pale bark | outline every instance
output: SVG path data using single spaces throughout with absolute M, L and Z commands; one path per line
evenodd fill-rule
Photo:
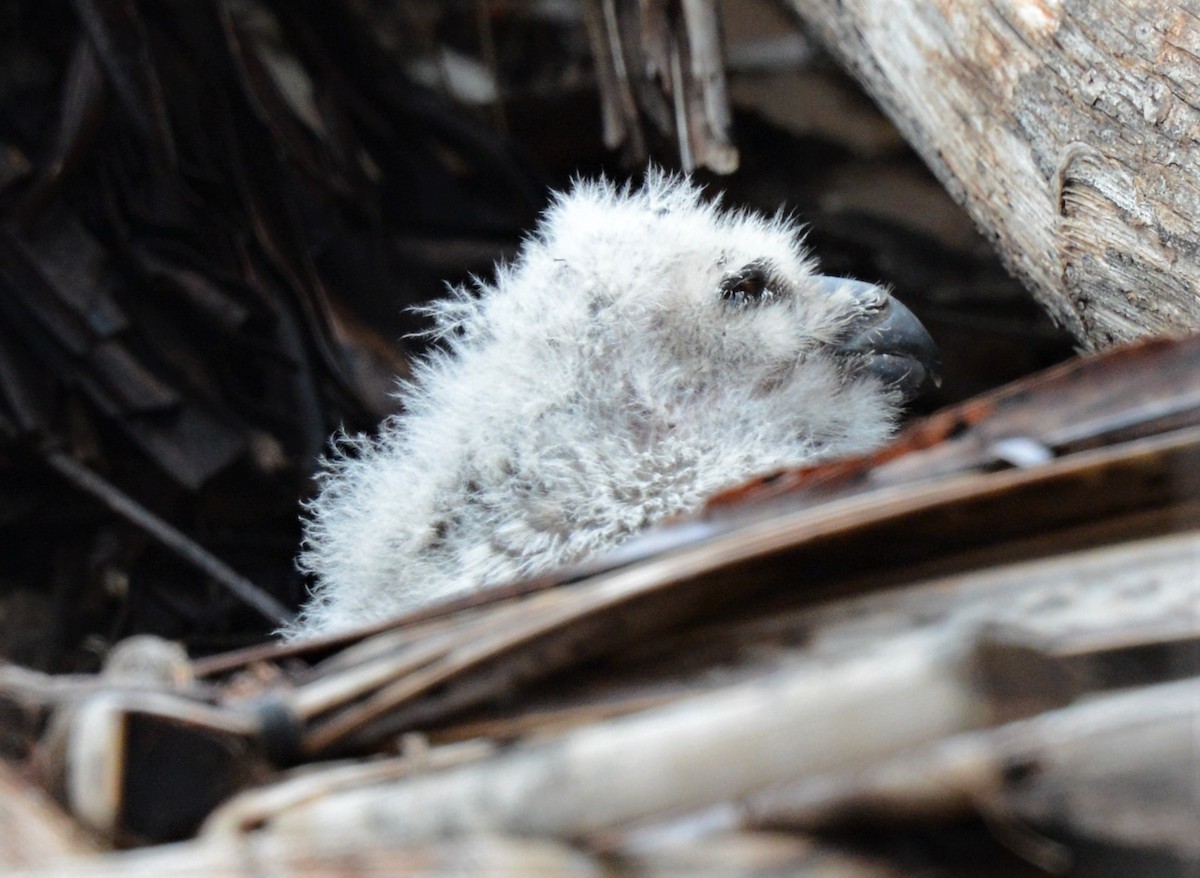
M 994 819 L 1068 831 L 1077 838 L 1104 841 L 1129 849 L 1156 852 L 1161 857 L 1194 866 L 1200 862 L 1200 795 L 1193 770 L 1200 752 L 1196 731 L 1200 716 L 1200 685 L 1194 680 L 1137 688 L 1088 700 L 1000 728 L 947 738 L 922 750 L 866 770 L 807 779 L 769 791 L 748 803 L 749 823 L 781 829 L 804 830 L 869 821 L 903 826 L 918 822 L 934 823 L 980 811 Z M 1042 862 L 1057 873 L 1066 863 Z M 1044 859 L 1035 851 L 1026 851 L 1034 861 Z
M 257 814 L 256 822 L 275 832 L 306 839 L 324 838 L 332 853 L 379 843 L 420 842 L 479 831 L 568 839 L 609 830 L 643 818 L 701 808 L 747 795 L 787 776 L 884 758 L 908 747 L 987 724 L 991 716 L 986 694 L 974 693 L 961 659 L 961 651 L 941 636 L 922 636 L 898 639 L 864 657 L 833 665 L 802 664 L 674 704 L 520 746 L 464 765 L 292 803 L 276 815 Z M 209 835 L 245 821 L 246 805 L 235 799 L 210 817 Z
M 1200 326 L 1200 17 L 1200 3 L 1151 0 L 987 0 L 901 4 L 868 0 L 786 0 L 824 45 L 856 75 L 956 199 L 965 206 L 1010 267 L 1056 319 L 1092 348 L 1153 333 L 1189 331 Z

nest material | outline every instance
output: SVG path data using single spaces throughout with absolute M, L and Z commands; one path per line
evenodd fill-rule
M 43 762 L 81 820 L 125 843 L 201 834 L 183 846 L 90 860 L 119 875 L 198 861 L 237 872 L 259 854 L 350 869 L 421 859 L 439 869 L 471 850 L 499 874 L 547 861 L 588 874 L 662 874 L 701 850 L 740 875 L 767 863 L 811 870 L 832 862 L 852 875 L 897 874 L 892 853 L 849 845 L 829 828 L 940 826 L 982 813 L 993 831 L 971 841 L 975 864 L 996 857 L 996 840 L 1026 861 L 1029 875 L 1073 865 L 1080 874 L 1103 874 L 1110 863 L 1157 863 L 1181 870 L 1196 862 L 1193 790 L 1178 766 L 1190 762 L 1197 701 L 1194 559 L 1200 548 L 1200 508 L 1176 478 L 1195 469 L 1200 451 L 1200 340 L 1152 343 L 1076 363 L 928 418 L 872 457 L 791 472 L 723 496 L 701 518 L 672 527 L 582 572 L 490 593 L 324 642 L 262 647 L 189 664 L 152 647 L 151 676 L 127 658 L 102 678 L 40 680 L 10 669 L 0 681 L 3 701 L 35 735 L 47 713 L 57 713 L 58 747 L 46 739 Z M 388 759 L 330 764 L 329 756 L 391 755 Z

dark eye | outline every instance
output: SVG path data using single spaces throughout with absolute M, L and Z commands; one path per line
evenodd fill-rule
M 731 303 L 739 305 L 756 303 L 772 296 L 770 277 L 764 267 L 756 264 L 752 264 L 727 277 L 721 282 L 720 289 L 722 299 Z

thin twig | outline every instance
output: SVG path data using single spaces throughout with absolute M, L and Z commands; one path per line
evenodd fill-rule
M 293 617 L 286 607 L 255 584 L 234 570 L 186 535 L 147 509 L 100 476 L 68 455 L 58 452 L 47 452 L 44 459 L 50 466 L 74 486 L 97 499 L 114 512 L 148 534 L 182 559 L 199 569 L 222 585 L 234 596 L 272 622 L 279 625 L 287 623 Z

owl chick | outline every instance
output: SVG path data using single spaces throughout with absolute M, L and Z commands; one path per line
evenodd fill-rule
M 556 199 L 512 263 L 498 268 L 495 282 L 463 290 L 429 307 L 440 348 L 416 367 L 414 380 L 402 388 L 404 412 L 385 422 L 376 437 L 340 437 L 322 467 L 318 496 L 308 505 L 300 567 L 315 576 L 315 590 L 291 634 L 327 633 L 587 559 L 662 521 L 697 509 L 710 494 L 757 474 L 873 449 L 889 438 L 902 404 L 938 371 L 937 348 L 913 314 L 878 286 L 819 275 L 793 221 L 722 208 L 686 179 L 653 173 L 641 189 L 584 181 Z

